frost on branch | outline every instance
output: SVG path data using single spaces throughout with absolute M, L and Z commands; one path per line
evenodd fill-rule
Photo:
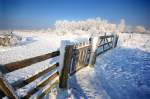
M 117 28 L 117 25 L 115 24 L 113 24 L 109 22 L 106 20 L 102 20 L 102 19 L 98 17 L 94 19 L 89 19 L 80 21 L 76 21 L 60 20 L 56 21 L 55 25 L 56 33 L 59 35 L 64 35 L 68 33 L 79 34 L 84 34 L 86 33 L 91 34 L 96 33 L 111 32 L 115 32 Z
M 125 21 L 126 20 L 122 19 L 120 21 L 120 25 L 119 23 L 118 28 L 119 32 L 125 32 L 126 24 L 125 26 Z
M 136 32 L 142 33 L 146 32 L 146 29 L 142 26 L 136 26 L 134 30 Z

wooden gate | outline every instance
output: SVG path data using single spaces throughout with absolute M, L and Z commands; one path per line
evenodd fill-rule
M 71 75 L 75 73 L 77 71 L 86 66 L 88 66 L 89 61 L 90 57 L 91 49 L 92 46 L 91 46 L 90 42 L 84 42 L 77 45 L 74 45 L 73 48 L 72 52 L 71 61 L 69 69 L 69 74 Z
M 104 52 L 111 49 L 111 48 L 115 48 L 117 44 L 118 38 L 118 36 L 116 35 L 109 35 L 107 36 L 106 34 L 105 36 L 101 36 L 100 35 L 99 40 L 96 51 L 96 56 L 98 56 Z

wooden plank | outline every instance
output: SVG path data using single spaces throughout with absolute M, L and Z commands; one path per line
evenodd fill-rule
M 0 64 L 0 72 L 3 74 L 8 73 L 6 72 L 10 72 L 5 68 L 5 66 Z
M 85 50 L 86 49 L 82 50 L 81 58 L 79 58 L 80 64 L 82 67 L 84 64 L 84 58 L 85 52 L 84 54 Z
M 76 50 L 74 47 L 73 52 L 72 52 L 72 57 L 71 57 L 71 65 L 69 66 L 69 73 L 70 73 L 75 70 L 75 66 L 77 62 L 76 62 L 76 55 L 78 54 L 78 50 Z M 70 67 L 71 66 L 71 67 Z
M 87 60 L 88 56 L 88 49 L 85 49 L 84 52 L 83 60 L 84 64 L 84 66 L 88 66 Z
M 49 94 L 50 93 L 52 88 L 53 88 L 57 85 L 59 84 L 59 76 L 58 78 L 56 77 L 51 83 L 50 81 L 46 87 L 48 88 L 43 89 L 45 88 L 41 89 L 42 93 L 40 92 L 38 93 L 37 91 L 36 95 L 38 96 L 37 99 L 44 99 L 44 96 Z M 55 81 L 55 79 L 56 79 L 56 80 Z M 57 97 L 57 96 L 56 95 L 56 97 Z M 36 97 L 35 96 L 35 98 L 36 98 Z
M 74 71 L 76 71 L 76 70 L 79 66 L 79 60 L 80 62 L 79 57 L 80 50 L 77 50 L 76 56 L 75 59 L 76 62 L 74 66 Z
M 58 56 L 60 53 L 59 51 L 57 51 L 43 55 L 31 58 L 19 61 L 10 63 L 4 65 L 8 71 L 11 72 L 15 70 L 19 69 L 32 65 L 32 64 L 40 62 L 48 59 L 54 57 Z M 8 72 L 4 72 L 7 73 L 8 73 Z
M 101 39 L 113 37 L 115 35 L 108 35 L 104 36 L 100 36 L 99 38 Z
M 101 44 L 103 41 L 104 40 L 99 38 L 99 44 L 97 45 L 101 45 Z
M 71 64 L 71 60 L 74 46 L 72 45 L 67 45 L 65 48 L 65 53 L 64 58 L 65 56 L 64 60 L 64 64 L 62 68 L 59 80 L 60 81 L 59 86 L 61 88 L 62 88 L 66 89 L 68 86 L 68 77 L 69 71 L 69 67 Z
M 84 46 L 76 48 L 76 49 L 80 50 L 78 49 L 84 49 L 92 47 L 90 46 L 92 45 L 88 45 Z
M 82 64 L 82 58 L 83 50 L 79 50 L 79 54 L 77 55 L 79 55 L 79 59 L 80 59 L 77 64 L 78 64 L 78 66 Z
M 91 58 L 91 49 L 92 51 L 91 47 L 89 50 L 88 48 L 88 56 L 87 61 L 89 65 L 90 56 Z
M 79 49 L 78 50 L 82 51 L 82 53 L 81 57 L 78 58 L 80 59 L 78 59 L 80 63 L 79 65 L 82 66 L 87 66 L 88 64 L 87 60 L 89 52 L 88 54 L 88 50 L 91 48 L 91 44 L 90 46 Z M 77 67 L 76 69 L 80 68 L 77 64 L 76 68 Z
M 20 98 L 16 95 L 15 91 L 7 81 L 3 76 L 1 72 L 0 73 L 0 88 L 4 93 L 5 95 L 11 99 L 18 99 Z
M 118 39 L 118 35 L 115 35 L 114 39 L 115 37 L 114 41 L 115 39 L 114 43 L 114 47 L 118 46 L 117 45 Z
M 28 92 L 27 92 L 26 96 L 24 96 L 21 98 L 29 99 L 30 95 L 31 96 L 38 91 L 43 87 L 45 86 L 52 80 L 59 75 L 59 72 L 56 72 L 54 73 L 47 79 L 43 82 L 38 85 L 37 86 L 37 87 L 33 89 Z
M 108 44 L 109 42 L 109 44 L 113 42 L 112 41 L 105 43 L 97 46 L 97 47 L 101 47 Z
M 107 49 L 106 49 L 103 51 L 96 54 L 96 57 L 105 52 L 113 48 L 111 47 Z
M 107 42 L 111 42 L 109 41 L 108 41 L 107 37 L 106 40 L 109 47 L 112 47 L 109 45 L 111 44 Z
M 54 64 L 48 68 L 36 74 L 31 77 L 30 77 L 27 79 L 23 81 L 18 81 L 13 83 L 12 86 L 16 89 L 20 88 L 30 83 L 38 78 L 43 75 L 49 72 L 58 66 L 59 66 L 59 63 L 55 63 L 57 64 Z

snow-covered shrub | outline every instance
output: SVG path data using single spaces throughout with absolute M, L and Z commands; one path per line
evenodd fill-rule
M 142 33 L 146 32 L 146 31 L 145 27 L 141 26 L 136 26 L 134 30 L 136 32 Z
M 0 37 L 0 46 L 11 46 L 16 45 L 20 42 L 22 38 L 21 37 L 16 35 L 12 33 L 8 34 L 1 34 Z
M 125 32 L 126 24 L 125 26 L 125 21 L 126 20 L 122 19 L 120 21 L 120 25 L 119 23 L 118 28 L 119 32 Z
M 112 32 L 114 33 L 117 29 L 117 25 L 115 24 L 113 24 L 109 22 L 106 20 L 102 20 L 102 19 L 98 17 L 94 19 L 89 19 L 80 21 L 76 21 L 60 20 L 56 21 L 55 25 L 56 33 L 60 35 L 64 35 L 68 33 L 78 34 L 82 33 L 81 34 L 85 33 L 86 34 L 100 33 L 107 32 Z M 122 27 L 122 24 L 121 25 Z M 78 32 L 80 33 L 77 33 Z
M 100 33 L 104 34 L 102 33 L 117 33 L 117 34 L 119 33 L 130 32 L 128 33 L 135 32 L 143 33 L 148 31 L 142 26 L 137 26 L 133 27 L 135 26 L 126 25 L 126 23 L 124 19 L 121 19 L 119 24 L 115 24 L 107 21 L 108 20 L 101 19 L 100 17 L 96 17 L 98 18 L 90 19 L 76 21 L 60 20 L 56 21 L 55 24 L 55 30 L 54 30 L 58 35 L 75 34 L 92 34 L 96 33 L 96 34 Z

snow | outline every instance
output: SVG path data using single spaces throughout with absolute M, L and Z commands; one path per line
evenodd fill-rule
M 1 47 L 0 50 L 0 65 L 6 64 L 8 63 L 17 61 L 33 57 L 45 54 L 58 50 L 60 46 L 61 40 L 66 40 L 74 44 L 85 41 L 87 41 L 89 37 L 89 35 L 80 35 L 80 40 L 78 35 L 74 35 L 70 34 L 63 36 L 59 36 L 55 34 L 46 33 L 36 32 L 36 33 L 32 31 L 33 32 L 14 31 L 15 33 L 23 38 L 19 45 L 15 46 Z M 48 68 L 57 62 L 59 62 L 59 58 L 61 57 L 56 57 L 49 59 L 29 66 L 22 69 L 17 70 L 6 74 L 5 77 L 10 84 L 14 83 L 17 81 L 21 80 L 25 80 L 42 71 Z M 22 96 L 26 95 L 27 91 L 28 91 L 32 88 L 33 88 L 39 84 L 39 80 L 40 81 L 47 76 L 42 76 L 42 77 L 33 82 L 26 86 L 17 90 L 17 94 L 20 96 Z
M 24 33 L 20 33 L 24 39 L 27 39 L 23 41 L 24 44 L 19 45 L 21 46 L 9 47 L 0 49 L 1 50 L 0 53 L 0 63 L 3 64 L 4 64 L 20 60 L 26 59 L 32 57 L 37 56 L 48 53 L 54 51 L 56 51 L 58 49 L 59 45 L 58 41 L 59 39 L 57 36 L 53 35 L 49 35 L 45 36 L 41 34 Z M 30 35 L 30 36 L 27 35 L 31 34 Z M 30 42 L 29 40 L 30 37 Z M 46 42 L 48 43 L 45 43 Z
M 137 49 L 144 50 L 142 51 L 150 52 L 150 34 L 145 34 L 131 33 L 123 33 L 119 34 L 119 40 L 118 45 L 126 48 Z
M 61 75 L 61 71 L 64 63 L 62 62 L 64 62 L 65 54 L 65 49 L 67 45 L 81 44 L 79 43 L 82 42 L 89 43 L 89 37 L 87 38 L 80 38 L 79 40 L 79 38 L 75 40 L 76 39 L 65 40 L 61 40 L 60 50 L 59 61 L 59 71 Z
M 124 33 L 119 35 L 120 37 L 119 43 L 118 47 L 108 51 L 105 53 L 97 57 L 96 63 L 94 68 L 87 67 L 81 70 L 74 75 L 74 76 L 70 77 L 69 82 L 69 91 L 65 92 L 65 91 L 57 96 L 61 99 L 71 98 L 72 99 L 123 99 L 149 99 L 150 97 L 150 78 L 149 80 L 150 72 L 150 52 L 149 47 L 150 49 L 150 43 L 148 43 L 150 38 L 150 35 L 140 34 L 128 34 Z M 142 46 L 145 45 L 145 47 Z
M 39 78 L 27 85 L 17 90 L 17 92 L 18 96 L 22 96 L 22 97 L 28 94 L 26 93 L 29 92 L 31 90 L 35 88 L 46 80 L 50 77 L 52 77 L 50 76 L 57 72 L 57 68 L 54 72 L 55 73 L 49 72 L 43 76 L 39 77 Z M 34 94 L 33 97 L 37 96 L 37 93 L 40 94 L 41 92 L 42 89 L 42 91 L 47 89 L 47 88 L 45 85 L 46 88 L 41 89 L 41 90 L 36 93 L 35 92 L 35 96 Z M 57 76 L 56 78 L 53 78 L 56 80 L 52 80 L 49 84 L 46 84 L 49 86 L 53 83 L 51 82 L 55 83 L 53 82 L 59 79 Z
M 149 80 L 150 72 L 150 34 L 140 34 L 120 33 L 119 38 L 118 47 L 114 49 L 110 50 L 103 54 L 97 57 L 96 64 L 93 68 L 87 67 L 81 70 L 74 75 L 70 77 L 69 82 L 69 90 L 61 90 L 57 93 L 56 98 L 61 99 L 71 98 L 72 99 L 111 99 L 149 99 L 150 95 L 150 78 Z M 61 40 L 68 40 L 69 42 L 78 43 L 82 41 L 86 41 L 91 36 L 88 34 L 79 35 L 73 34 L 68 34 L 61 36 L 59 36 L 53 33 L 43 33 L 36 31 L 13 31 L 24 39 L 22 41 L 19 45 L 11 47 L 0 47 L 0 65 L 6 64 L 12 62 L 29 58 L 41 55 L 58 50 L 59 50 L 61 44 Z M 26 79 L 30 77 L 47 68 L 53 64 L 59 61 L 59 57 L 54 58 L 43 61 L 22 69 L 11 72 L 5 75 L 5 76 L 9 83 L 13 83 L 19 80 Z M 21 89 L 17 89 L 17 94 L 24 96 L 29 89 L 34 87 L 46 76 L 42 76 L 42 77 L 38 79 L 30 85 L 25 86 Z M 52 97 L 49 95 L 45 97 Z M 52 74 L 51 73 L 46 75 Z M 44 90 L 46 89 L 41 89 Z M 52 94 L 54 93 L 49 93 Z
M 86 39 L 90 37 L 89 35 L 79 35 L 81 36 L 70 34 L 63 36 L 59 36 L 55 34 L 51 33 L 47 33 L 35 32 L 36 33 L 32 32 L 34 31 L 30 32 L 14 31 L 15 34 L 20 35 L 23 39 L 23 40 L 20 45 L 12 47 L 0 47 L 0 64 L 6 64 L 12 62 L 29 58 L 45 54 L 58 50 L 60 46 L 61 40 L 71 40 L 76 39 L 78 42 Z M 78 39 L 79 37 L 84 39 Z
M 70 78 L 69 85 L 70 83 L 70 88 L 72 95 L 71 97 L 74 97 L 76 99 L 81 99 L 79 98 L 88 99 L 96 99 L 94 98 L 101 99 L 110 99 L 109 95 L 107 95 L 107 93 L 103 88 L 99 80 L 97 79 L 98 77 L 95 72 L 94 68 L 87 67 L 81 70 L 76 74 Z
M 116 48 L 112 50 L 111 50 L 99 57 L 97 59 L 95 70 L 96 70 L 96 74 L 99 75 L 99 80 L 103 85 L 103 87 L 107 92 L 112 99 L 149 99 L 150 95 L 150 78 L 149 80 L 150 72 L 150 53 L 148 52 L 142 51 L 138 49 L 122 48 Z
M 32 77 L 32 76 L 37 74 L 42 71 L 48 68 L 57 62 L 58 62 L 59 57 L 55 57 L 41 62 L 40 62 L 27 67 L 17 70 L 13 72 L 8 73 L 5 75 L 6 79 L 10 82 L 8 83 L 13 83 L 17 81 L 24 80 L 25 80 L 30 77 Z

